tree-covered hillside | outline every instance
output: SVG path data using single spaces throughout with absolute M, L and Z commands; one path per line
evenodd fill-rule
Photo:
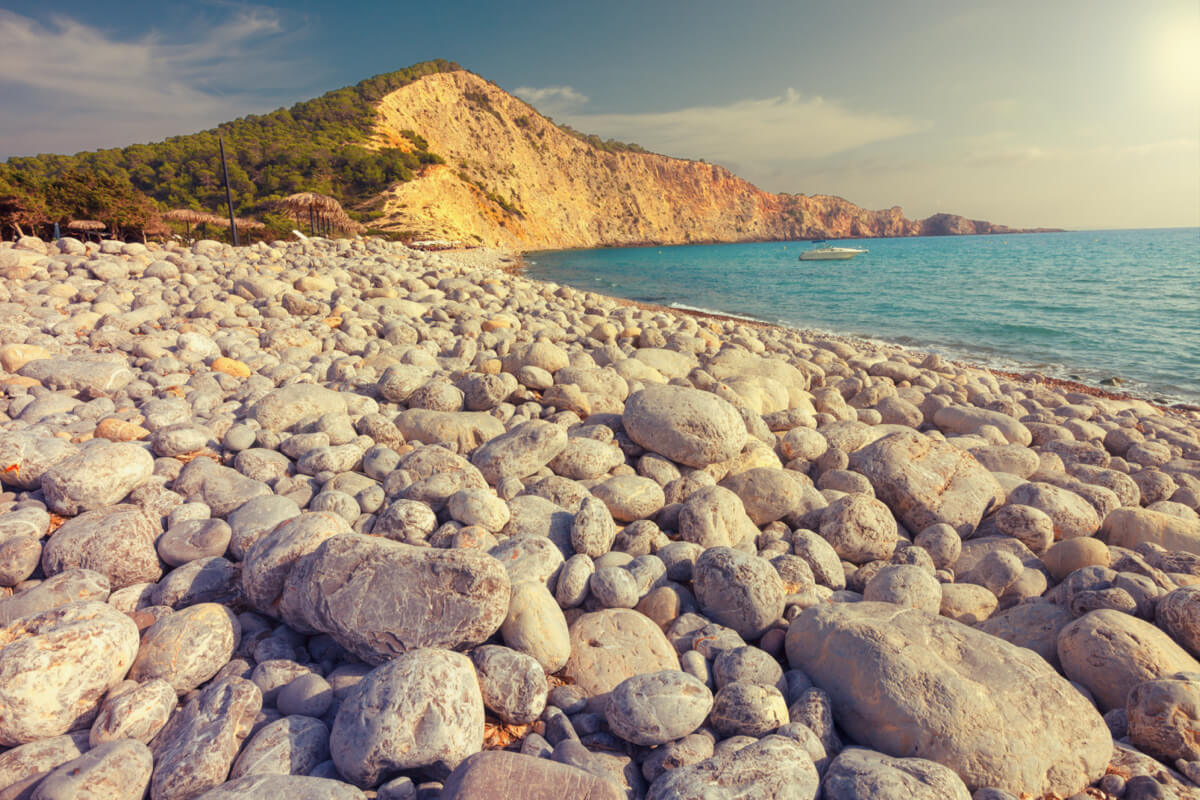
M 264 115 L 251 115 L 197 134 L 169 138 L 163 142 L 75 154 L 13 158 L 0 165 L 0 225 L 35 227 L 81 218 L 98 219 L 130 231 L 142 228 L 154 207 L 220 211 L 226 206 L 217 136 L 224 138 L 236 214 L 262 214 L 279 198 L 302 190 L 331 195 L 347 206 L 378 193 L 396 181 L 408 181 L 422 164 L 441 162 L 418 135 L 410 137 L 411 148 L 367 149 L 379 99 L 426 75 L 460 69 L 455 63 L 438 59 L 375 77 L 300 104 Z M 83 191 L 92 175 L 95 188 Z

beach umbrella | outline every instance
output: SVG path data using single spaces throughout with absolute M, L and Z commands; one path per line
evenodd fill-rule
M 83 231 L 87 232 L 102 231 L 107 227 L 105 223 L 93 220 L 74 220 L 67 223 L 68 230 Z
M 185 222 L 185 227 L 186 235 L 190 236 L 190 228 L 191 224 L 201 224 L 213 222 L 220 223 L 221 218 L 205 212 L 184 208 L 182 209 L 176 209 L 165 212 L 162 216 L 165 219 L 178 222 Z
M 324 222 L 327 214 L 345 213 L 340 204 L 335 198 L 311 192 L 299 192 L 278 200 L 276 204 L 299 222 L 303 213 L 308 213 L 311 230 L 316 234 L 318 217 Z

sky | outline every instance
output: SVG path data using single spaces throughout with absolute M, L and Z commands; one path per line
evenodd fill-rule
M 509 0 L 358 0 L 243 3 L 230 0 L 0 0 L 0 157 L 74 152 L 153 141 L 201 130 L 246 114 L 268 112 L 433 57 L 455 61 L 581 131 L 639 144 L 655 152 L 719 163 L 768 191 L 836 195 L 868 208 L 900 206 L 914 219 L 945 211 L 1008 225 L 1083 229 L 1198 226 L 1200 222 L 1200 3 L 1195 0 L 1010 0 L 1004 4 L 979 0 L 740 0 L 611 0 L 600 2 Z

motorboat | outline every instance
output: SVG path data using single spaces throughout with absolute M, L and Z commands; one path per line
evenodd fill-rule
M 853 258 L 858 255 L 869 252 L 867 249 L 852 248 L 846 247 L 827 246 L 810 249 L 801 253 L 799 257 L 800 261 L 817 260 L 847 260 Z

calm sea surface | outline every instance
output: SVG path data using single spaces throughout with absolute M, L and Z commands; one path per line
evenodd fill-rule
M 680 246 L 540 252 L 525 257 L 528 276 L 644 302 L 745 316 L 762 321 L 889 342 L 1012 371 L 1031 371 L 1096 384 L 1107 378 L 1120 378 L 1122 391 L 1170 401 L 1200 402 L 1200 228 L 1046 234 L 874 239 L 829 243 L 869 248 L 869 253 L 848 261 L 798 261 L 798 254 L 811 246 L 803 242 Z

